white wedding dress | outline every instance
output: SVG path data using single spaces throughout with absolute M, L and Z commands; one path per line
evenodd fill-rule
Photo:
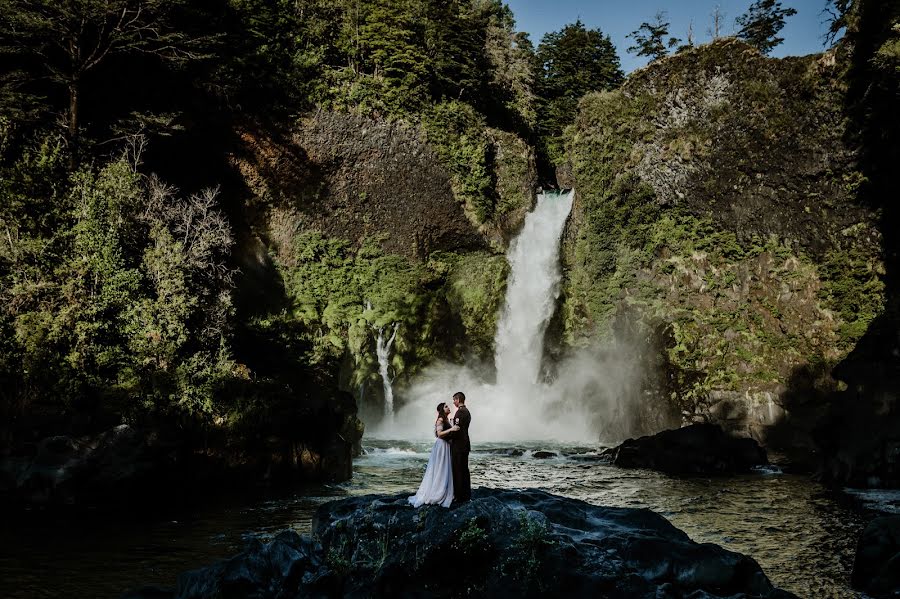
M 454 490 L 451 467 L 450 446 L 448 441 L 438 437 L 433 446 L 423 479 L 417 492 L 414 496 L 409 497 L 408 501 L 412 506 L 417 508 L 425 504 L 436 504 L 445 507 L 449 507 L 453 499 Z M 435 434 L 443 430 L 442 425 L 438 422 L 435 426 Z

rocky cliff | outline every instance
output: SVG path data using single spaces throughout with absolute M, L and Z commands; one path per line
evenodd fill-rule
M 568 140 L 569 163 L 560 170 L 562 181 L 578 189 L 578 199 L 564 242 L 565 277 L 564 330 L 569 343 L 607 334 L 617 313 L 627 312 L 658 332 L 669 383 L 666 395 L 676 402 L 684 421 L 717 421 L 730 429 L 775 445 L 814 448 L 811 430 L 827 408 L 824 395 L 840 387 L 829 373 L 852 349 L 884 307 L 882 243 L 876 212 L 857 199 L 866 178 L 857 162 L 857 147 L 847 140 L 846 86 L 842 66 L 833 53 L 786 59 L 769 59 L 737 40 L 722 40 L 657 61 L 630 76 L 621 90 L 585 96 Z
M 248 304 L 267 307 L 267 313 L 301 325 L 313 347 L 309 358 L 314 362 L 333 360 L 341 363 L 341 384 L 375 408 L 382 400 L 374 345 L 379 332 L 397 332 L 390 368 L 390 375 L 402 383 L 421 366 L 437 358 L 461 359 L 467 352 L 490 357 L 497 313 L 503 298 L 507 268 L 502 252 L 532 206 L 536 179 L 533 150 L 514 134 L 488 127 L 476 118 L 461 129 L 437 129 L 436 117 L 423 116 L 421 122 L 372 118 L 346 113 L 321 111 L 304 116 L 293 131 L 280 137 L 257 129 L 246 129 L 231 159 L 246 186 L 248 197 L 242 203 L 247 226 L 242 245 L 243 293 L 252 296 L 258 290 L 269 289 Z M 472 184 L 476 172 L 480 186 Z

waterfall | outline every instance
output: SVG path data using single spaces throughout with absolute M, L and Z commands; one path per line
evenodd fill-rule
M 511 244 L 507 254 L 510 270 L 504 307 L 499 315 L 495 339 L 495 359 L 496 383 L 486 382 L 484 365 L 433 364 L 420 373 L 404 390 L 402 405 L 392 420 L 385 419 L 369 429 L 375 436 L 393 439 L 423 438 L 429 436 L 437 402 L 450 402 L 454 391 L 465 391 L 473 418 L 470 434 L 479 441 L 548 440 L 591 442 L 597 440 L 597 416 L 608 411 L 601 405 L 612 403 L 620 393 L 623 368 L 611 363 L 602 365 L 591 355 L 578 354 L 557 365 L 558 375 L 553 381 L 542 380 L 541 371 L 545 332 L 556 308 L 561 280 L 559 257 L 560 240 L 574 199 L 574 191 L 538 194 L 536 207 L 526 218 L 522 231 Z
M 379 327 L 376 342 L 376 353 L 379 365 L 379 371 L 382 378 L 385 404 L 384 409 L 385 418 L 393 418 L 394 410 L 394 401 L 392 384 L 392 380 L 389 374 L 389 362 L 391 349 L 395 340 L 399 323 L 394 323 L 390 337 L 385 342 L 384 333 L 384 327 Z
M 559 264 L 559 244 L 561 235 L 573 201 L 573 191 L 539 195 L 536 208 L 526 218 L 522 231 L 510 246 L 506 256 L 511 268 L 508 282 L 505 306 L 499 320 L 495 340 L 495 364 L 497 372 L 497 386 L 511 388 L 533 385 L 539 380 L 546 328 L 556 309 L 561 275 Z

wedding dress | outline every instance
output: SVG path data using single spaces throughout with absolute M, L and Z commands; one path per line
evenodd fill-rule
M 417 508 L 425 504 L 436 504 L 445 507 L 449 507 L 453 499 L 453 483 L 451 467 L 450 446 L 448 441 L 438 437 L 433 446 L 423 479 L 417 492 L 414 496 L 409 497 L 408 501 L 412 506 Z M 435 435 L 449 427 L 441 423 L 435 423 Z

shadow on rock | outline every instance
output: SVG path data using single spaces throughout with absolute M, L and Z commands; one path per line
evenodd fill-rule
M 858 543 L 851 579 L 853 587 L 873 597 L 895 597 L 900 595 L 900 516 L 875 518 L 865 529 Z
M 284 532 L 269 544 L 252 543 L 243 553 L 212 566 L 183 574 L 169 596 L 184 599 L 223 597 L 508 597 L 539 596 L 676 598 L 681 597 L 794 597 L 774 587 L 754 560 L 712 544 L 697 544 L 661 516 L 648 510 L 601 507 L 535 490 L 511 491 L 477 488 L 472 500 L 449 510 L 432 506 L 416 510 L 407 505 L 407 495 L 355 497 L 322 505 L 315 516 L 313 538 Z M 159 596 L 160 589 L 147 589 L 127 595 L 133 598 Z
M 615 466 L 627 468 L 643 468 L 656 470 L 672 475 L 725 475 L 751 471 L 752 467 L 768 464 L 767 454 L 754 439 L 730 436 L 720 426 L 712 424 L 695 424 L 683 428 L 663 431 L 655 435 L 626 440 L 620 445 L 605 452 Z

